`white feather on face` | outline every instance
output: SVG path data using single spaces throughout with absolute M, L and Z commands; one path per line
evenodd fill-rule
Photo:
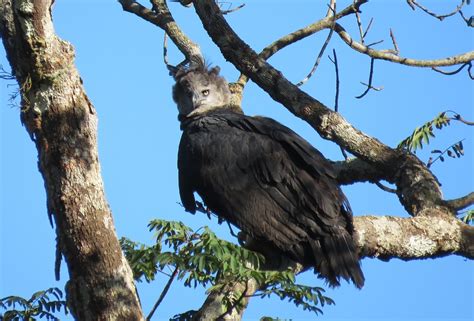
M 175 76 L 176 83 L 173 87 L 173 99 L 177 104 L 180 115 L 192 116 L 205 113 L 211 110 L 224 107 L 230 103 L 231 94 L 226 80 L 218 75 L 219 71 L 219 67 L 215 67 L 209 70 L 202 68 L 191 69 L 186 71 L 178 71 Z

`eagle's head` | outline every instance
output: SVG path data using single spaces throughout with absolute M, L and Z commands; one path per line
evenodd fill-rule
M 213 110 L 220 108 L 224 108 L 230 104 L 231 95 L 227 81 L 219 75 L 220 67 L 214 67 L 210 69 L 200 65 L 201 66 L 178 69 L 173 75 L 177 83 L 173 87 L 173 98 L 177 105 L 181 117 L 191 117 L 197 115 L 201 115 Z

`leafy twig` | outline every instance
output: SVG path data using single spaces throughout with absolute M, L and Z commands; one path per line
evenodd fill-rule
M 441 129 L 450 125 L 450 120 L 456 120 L 468 125 L 474 125 L 474 122 L 467 121 L 459 114 L 452 110 L 448 110 L 441 113 L 434 119 L 430 121 L 415 129 L 412 134 L 399 143 L 398 148 L 405 148 L 410 151 L 415 151 L 420 148 L 423 148 L 423 142 L 429 145 L 430 137 L 435 137 L 433 130 L 434 125 L 437 129 Z M 448 116 L 448 113 L 454 115 L 452 116 Z
M 438 154 L 438 156 L 434 158 L 430 157 L 427 163 L 427 167 L 430 168 L 434 162 L 435 163 L 438 160 L 444 162 L 444 156 L 442 156 L 446 154 L 450 157 L 455 158 L 460 158 L 463 154 L 464 156 L 463 143 L 461 143 L 465 140 L 463 139 L 451 145 L 442 151 L 440 150 L 433 150 L 432 153 L 437 154 Z

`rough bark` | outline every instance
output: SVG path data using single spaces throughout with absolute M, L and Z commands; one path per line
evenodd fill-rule
M 110 209 L 105 198 L 97 150 L 97 115 L 83 88 L 81 79 L 74 65 L 74 50 L 70 44 L 58 38 L 55 34 L 51 18 L 51 0 L 0 0 L 0 32 L 12 70 L 20 86 L 22 99 L 21 118 L 38 151 L 39 169 L 44 179 L 49 215 L 54 218 L 59 249 L 67 264 L 70 278 L 66 287 L 67 301 L 73 315 L 78 320 L 144 320 L 136 291 L 131 270 L 122 252 L 116 234 Z
M 354 224 L 356 232 L 355 236 L 361 257 L 372 257 L 387 260 L 394 258 L 409 260 L 438 257 L 455 254 L 474 260 L 474 227 L 465 224 L 449 213 L 438 210 L 433 210 L 437 212 L 410 218 L 405 218 L 390 216 L 369 216 L 355 217 Z
M 245 283 L 228 283 L 220 292 L 213 292 L 208 296 L 203 304 L 203 307 L 193 316 L 193 320 L 227 320 L 231 321 L 236 320 L 241 320 L 250 298 L 259 288 L 257 283 L 254 279 L 250 279 Z M 230 292 L 238 293 L 241 299 L 238 302 L 238 306 L 227 311 L 222 304 L 223 298 L 225 295 L 229 295 Z

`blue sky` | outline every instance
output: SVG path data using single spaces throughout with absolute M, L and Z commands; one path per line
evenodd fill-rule
M 204 215 L 191 215 L 180 208 L 177 181 L 176 156 L 180 133 L 176 109 L 171 97 L 172 80 L 162 62 L 163 31 L 123 10 L 116 1 L 56 1 L 54 9 L 54 23 L 58 34 L 76 48 L 76 64 L 82 76 L 86 90 L 97 110 L 99 118 L 99 150 L 107 197 L 113 212 L 118 235 L 151 244 L 152 238 L 145 225 L 153 218 L 180 220 L 194 228 L 209 224 L 221 238 L 231 239 L 227 228 L 219 226 Z M 344 117 L 360 129 L 390 146 L 395 146 L 415 128 L 445 110 L 455 110 L 468 120 L 474 120 L 474 86 L 465 71 L 453 76 L 443 76 L 428 69 L 412 68 L 376 60 L 373 86 L 384 87 L 380 92 L 371 92 L 362 100 L 355 99 L 364 89 L 360 81 L 367 82 L 370 58 L 353 52 L 335 34 L 318 70 L 303 89 L 329 106 L 333 106 L 335 87 L 334 67 L 326 57 L 334 47 L 337 51 L 341 78 L 340 110 Z M 20 123 L 18 108 L 9 106 L 8 97 L 14 90 L 7 81 L 0 81 L 0 297 L 13 294 L 26 297 L 38 290 L 54 286 L 63 288 L 68 273 L 63 264 L 61 282 L 54 281 L 55 234 L 47 219 L 44 186 L 38 170 L 36 149 Z M 474 263 L 463 258 L 451 257 L 405 262 L 396 259 L 386 262 L 366 258 L 361 262 L 367 283 L 361 291 L 346 283 L 337 289 L 328 289 L 327 294 L 336 301 L 336 306 L 325 307 L 321 320 L 474 320 Z M 402 1 L 371 1 L 363 7 L 363 21 L 366 26 L 371 16 L 375 18 L 367 42 L 386 40 L 376 48 L 391 48 L 389 28 L 393 29 L 403 57 L 433 59 L 473 50 L 473 33 L 458 16 L 440 22 L 418 10 L 414 12 Z M 327 9 L 325 1 L 247 1 L 245 8 L 229 16 L 228 20 L 245 41 L 258 51 L 280 37 L 322 17 Z M 449 128 L 438 131 L 431 145 L 417 154 L 426 162 L 432 149 L 442 149 L 463 138 L 466 155 L 462 158 L 434 164 L 432 170 L 441 182 L 446 199 L 462 196 L 474 190 L 474 138 L 472 128 L 454 122 Z M 331 159 L 341 159 L 339 148 L 331 142 L 324 141 L 306 124 L 289 113 L 255 85 L 249 82 L 244 94 L 243 107 L 246 113 L 273 117 L 298 132 Z M 307 75 L 328 33 L 324 31 L 276 54 L 270 61 L 292 81 L 297 82 Z M 407 216 L 396 197 L 367 183 L 343 187 L 356 215 L 386 215 Z M 221 67 L 223 75 L 230 81 L 236 80 L 239 74 L 232 65 L 225 62 L 202 28 L 193 10 L 169 3 L 175 18 L 186 33 L 199 44 L 208 62 Z M 189 289 L 176 282 L 156 313 L 156 320 L 166 320 L 175 314 L 199 307 L 204 299 L 204 288 Z M 264 315 L 295 320 L 313 320 L 315 316 L 277 299 L 252 299 L 243 320 L 257 320 Z M 149 312 L 167 280 L 159 274 L 155 283 L 138 285 L 145 313 Z M 437 12 L 450 12 L 458 2 L 423 1 Z M 358 32 L 354 16 L 341 20 L 342 25 L 358 40 Z M 311 272 L 298 276 L 298 281 L 310 285 L 323 285 Z M 182 56 L 171 45 L 168 56 L 172 63 L 180 63 Z M 9 69 L 4 52 L 0 47 L 0 64 Z M 338 1 L 339 10 L 352 1 Z M 472 15 L 472 8 L 467 7 L 466 16 Z

